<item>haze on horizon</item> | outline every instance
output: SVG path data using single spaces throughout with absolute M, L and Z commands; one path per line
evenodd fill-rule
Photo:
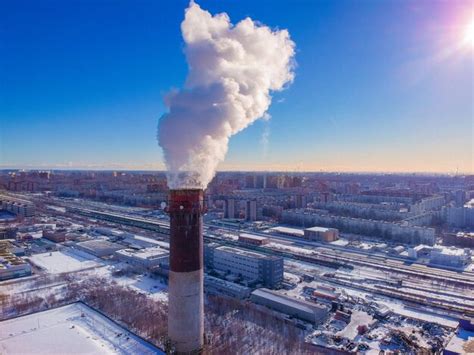
M 474 173 L 474 87 L 474 44 L 466 42 L 465 30 L 474 17 L 472 1 L 456 1 L 429 3 L 424 1 L 338 2 L 285 1 L 267 2 L 197 1 L 212 13 L 227 12 L 234 24 L 248 16 L 259 20 L 273 28 L 287 28 L 297 46 L 295 80 L 290 89 L 275 94 L 269 112 L 271 119 L 258 121 L 231 139 L 225 162 L 217 170 L 391 172 L 421 172 Z M 2 53 L 0 71 L 3 84 L 0 89 L 0 168 L 165 170 L 162 153 L 155 140 L 157 118 L 164 113 L 163 96 L 172 89 L 182 87 L 187 70 L 180 27 L 188 2 L 120 1 L 112 3 L 91 1 L 72 2 L 48 1 L 4 2 L 0 12 Z

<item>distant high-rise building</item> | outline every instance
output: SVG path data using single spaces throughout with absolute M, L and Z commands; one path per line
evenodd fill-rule
M 297 194 L 295 197 L 295 207 L 298 208 L 306 208 L 307 201 L 305 196 L 301 194 Z
M 463 190 L 456 190 L 454 193 L 454 199 L 456 207 L 463 207 L 466 201 L 466 192 Z
M 245 187 L 248 188 L 252 188 L 252 189 L 256 187 L 256 176 L 254 175 L 247 175 L 245 178 Z
M 254 200 L 247 200 L 245 206 L 245 219 L 248 221 L 256 221 L 257 219 L 257 202 Z
M 225 218 L 235 218 L 235 199 L 226 199 L 225 202 Z

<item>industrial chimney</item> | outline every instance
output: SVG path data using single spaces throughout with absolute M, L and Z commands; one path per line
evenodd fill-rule
M 168 335 L 178 353 L 198 353 L 202 350 L 204 329 L 203 310 L 203 236 L 202 232 L 203 194 L 203 189 L 178 189 L 170 190 L 168 210 L 170 217 L 170 258 L 169 291 Z

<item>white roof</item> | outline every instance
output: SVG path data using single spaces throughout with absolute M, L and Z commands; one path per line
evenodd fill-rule
M 324 227 L 314 226 L 315 227 L 306 228 L 305 230 L 316 232 L 325 232 L 333 230 L 332 228 L 328 228 Z
M 261 241 L 266 240 L 268 240 L 268 238 L 263 236 L 260 236 L 252 234 L 245 233 L 241 233 L 240 236 L 241 237 L 249 239 L 257 240 Z
M 141 259 L 152 259 L 160 256 L 164 256 L 169 254 L 170 253 L 166 250 L 162 249 L 158 247 L 151 247 L 153 248 L 149 248 L 143 249 L 138 251 L 131 249 L 120 250 L 115 253 L 117 253 L 125 256 L 138 258 Z
M 279 226 L 269 229 L 272 231 L 289 234 L 299 235 L 303 236 L 304 235 L 304 231 L 300 229 L 293 228 L 280 226 Z

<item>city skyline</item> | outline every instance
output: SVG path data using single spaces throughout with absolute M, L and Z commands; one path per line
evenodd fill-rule
M 274 95 L 270 121 L 260 120 L 231 139 L 226 160 L 217 170 L 283 171 L 412 172 L 473 173 L 473 44 L 465 42 L 465 32 L 473 14 L 468 2 L 426 3 L 414 1 L 374 3 L 369 1 L 357 5 L 353 2 L 298 2 L 293 6 L 286 2 L 271 3 L 272 11 L 265 11 L 270 3 L 198 2 L 213 14 L 226 11 L 234 24 L 248 16 L 258 19 L 272 27 L 288 28 L 296 47 L 296 76 L 291 88 Z M 140 8 L 121 1 L 115 4 L 84 2 L 64 4 L 50 0 L 41 4 L 29 3 L 26 12 L 24 5 L 9 4 L 6 18 L 1 18 L 7 29 L 0 35 L 6 51 L 0 62 L 4 71 L 3 108 L 0 114 L 0 168 L 165 170 L 162 153 L 155 140 L 158 118 L 166 112 L 162 96 L 171 89 L 182 86 L 187 70 L 179 28 L 188 2 L 182 1 L 167 5 L 143 1 Z

